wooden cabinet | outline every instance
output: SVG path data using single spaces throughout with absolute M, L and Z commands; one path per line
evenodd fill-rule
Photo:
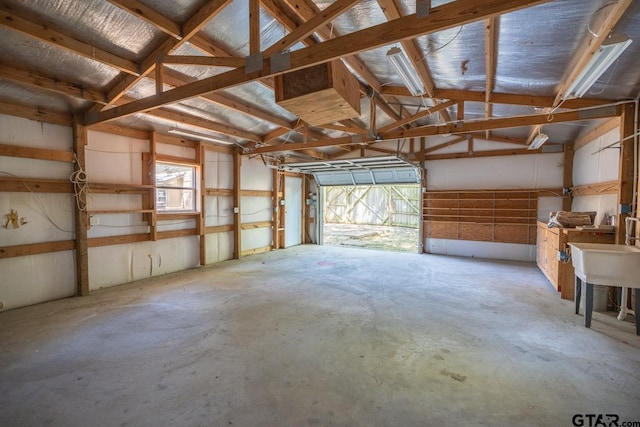
M 568 243 L 576 242 L 597 243 L 609 243 L 613 244 L 615 241 L 615 233 L 604 231 L 584 231 L 568 228 L 548 228 L 546 223 L 538 221 L 537 230 L 537 265 L 556 289 L 560 292 L 561 298 L 570 300 L 574 300 L 574 269 L 571 260 L 563 261 L 559 259 L 559 251 L 569 253 L 569 248 Z

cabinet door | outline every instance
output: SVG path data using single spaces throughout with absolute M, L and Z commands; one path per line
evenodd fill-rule
M 546 253 L 547 263 L 549 274 L 550 281 L 555 288 L 559 291 L 561 290 L 561 283 L 559 280 L 559 263 L 557 259 L 557 254 L 559 246 L 559 242 L 560 238 L 558 234 L 548 231 L 547 249 Z
M 537 252 L 536 259 L 538 267 L 544 272 L 548 271 L 547 270 L 546 255 L 547 237 L 546 236 L 547 232 L 545 227 L 538 225 L 537 230 Z

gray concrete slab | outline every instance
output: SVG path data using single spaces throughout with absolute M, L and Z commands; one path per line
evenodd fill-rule
M 595 312 L 592 328 L 587 329 L 569 301 L 563 301 L 533 264 L 331 247 L 302 246 L 106 289 L 82 298 L 73 298 L 0 313 L 0 426 L 420 426 L 571 426 L 574 414 L 617 414 L 621 420 L 640 420 L 640 341 L 631 322 L 618 322 L 614 316 Z

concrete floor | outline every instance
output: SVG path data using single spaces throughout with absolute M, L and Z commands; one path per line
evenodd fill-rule
M 621 420 L 640 421 L 640 340 L 630 322 L 617 322 L 613 316 L 595 313 L 592 329 L 583 328 L 583 317 L 573 314 L 572 304 L 559 296 L 533 264 L 506 262 L 331 247 L 303 246 L 103 290 L 83 298 L 73 298 L 0 313 L 0 426 L 395 426 L 509 426 L 520 425 L 571 426 L 573 414 L 617 414 Z

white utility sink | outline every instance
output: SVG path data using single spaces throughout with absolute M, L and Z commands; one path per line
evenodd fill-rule
M 571 247 L 571 257 L 576 276 L 587 283 L 600 285 L 617 286 L 632 288 L 640 288 L 640 247 L 610 244 L 586 243 L 568 243 Z
M 585 326 L 590 328 L 593 305 L 593 286 L 598 285 L 623 287 L 623 299 L 622 308 L 619 318 L 623 319 L 626 312 L 626 288 L 633 288 L 640 289 L 640 247 L 623 245 L 588 243 L 568 243 L 571 247 L 571 257 L 576 276 L 575 309 L 577 315 L 579 311 L 583 282 L 585 286 Z M 635 291 L 635 298 L 636 313 L 640 308 L 640 291 Z M 636 314 L 636 333 L 640 336 L 640 319 Z

